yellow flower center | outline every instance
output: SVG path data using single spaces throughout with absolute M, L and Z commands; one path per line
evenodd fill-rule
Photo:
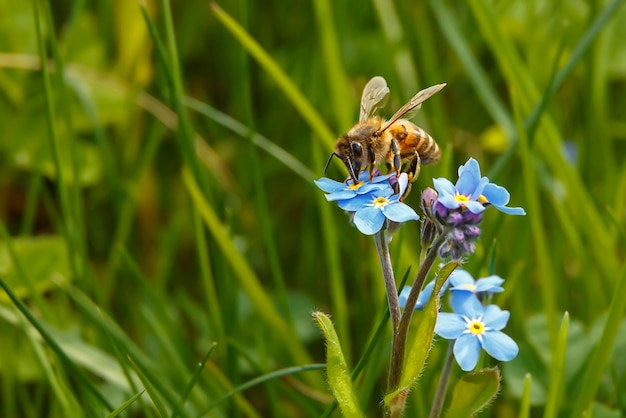
M 473 284 L 464 284 L 463 286 L 464 288 L 473 292 L 476 292 L 477 286 Z
M 460 203 L 461 207 L 465 209 L 465 204 L 463 204 L 469 201 L 470 201 L 470 197 L 465 195 L 459 194 L 455 196 L 455 200 Z M 489 203 L 488 199 L 483 195 L 480 195 L 477 200 L 479 203 L 484 204 Z
M 484 330 L 485 330 L 485 326 L 483 322 L 476 320 L 472 320 L 469 324 L 468 329 L 471 333 L 478 336 L 483 334 Z
M 349 189 L 352 190 L 356 190 L 360 188 L 364 183 L 362 182 L 358 182 L 358 183 L 350 185 L 349 184 Z
M 468 201 L 469 201 L 469 197 L 464 195 L 456 195 L 455 198 L 457 201 L 458 202 L 462 204 Z
M 385 206 L 389 201 L 387 198 L 383 197 L 377 197 L 373 202 L 373 206 L 381 208 Z

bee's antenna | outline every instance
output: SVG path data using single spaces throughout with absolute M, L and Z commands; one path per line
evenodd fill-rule
M 323 173 L 326 174 L 328 168 L 333 157 L 334 156 L 338 158 L 340 158 L 338 154 L 334 152 L 332 153 L 331 153 L 328 159 L 325 167 Z

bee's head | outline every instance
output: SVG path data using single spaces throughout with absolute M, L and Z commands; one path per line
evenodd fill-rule
M 332 157 L 335 156 L 341 159 L 345 165 L 354 184 L 358 183 L 358 176 L 361 170 L 363 158 L 363 146 L 357 141 L 352 141 L 345 135 L 337 141 L 335 148 L 335 152 L 330 156 L 326 166 L 327 169 Z

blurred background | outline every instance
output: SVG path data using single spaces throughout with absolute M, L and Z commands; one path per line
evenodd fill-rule
M 477 278 L 497 273 L 507 281 L 495 302 L 512 313 L 506 332 L 520 344 L 520 356 L 504 366 L 500 396 L 483 416 L 545 416 L 547 399 L 556 399 L 551 416 L 574 416 L 591 407 L 594 416 L 621 417 L 626 411 L 626 357 L 612 354 L 626 351 L 624 271 L 626 203 L 626 10 L 620 1 L 383 1 L 344 2 L 200 1 L 0 1 L 0 211 L 1 227 L 0 265 L 0 415 L 7 417 L 105 416 L 120 408 L 113 416 L 320 417 L 332 401 L 323 370 L 324 342 L 310 315 L 317 309 L 331 314 L 350 367 L 357 363 L 386 310 L 384 285 L 372 239 L 359 233 L 337 206 L 328 203 L 312 181 L 320 177 L 335 140 L 357 121 L 361 89 L 373 75 L 385 76 L 392 94 L 380 115 L 389 116 L 423 87 L 446 81 L 447 87 L 424 104 L 414 121 L 434 137 L 444 153 L 440 164 L 424 167 L 406 202 L 418 210 L 420 191 L 441 176 L 456 181 L 456 169 L 471 156 L 479 161 L 484 175 L 511 191 L 511 206 L 525 207 L 527 217 L 513 217 L 487 211 L 477 251 L 464 266 Z M 367 416 L 380 416 L 389 358 L 390 331 L 388 324 L 354 386 Z M 410 284 L 419 266 L 419 222 L 405 224 L 390 245 L 397 282 L 407 275 Z M 427 417 L 446 347 L 443 341 L 435 343 L 425 371 L 409 400 L 408 416 Z M 558 334 L 564 312 L 569 312 L 568 342 L 559 345 Z M 344 180 L 346 169 L 334 159 L 325 176 Z M 523 402 L 524 378 L 530 373 L 530 390 Z M 496 364 L 486 357 L 483 366 Z

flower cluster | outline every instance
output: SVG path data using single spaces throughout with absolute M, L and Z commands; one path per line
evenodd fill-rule
M 315 181 L 315 185 L 328 194 L 324 195 L 328 201 L 336 201 L 340 208 L 347 211 L 353 215 L 352 219 L 355 225 L 363 234 L 372 235 L 380 231 L 389 221 L 401 223 L 411 220 L 416 220 L 420 218 L 415 211 L 407 205 L 401 202 L 400 198 L 405 195 L 408 185 L 408 177 L 406 173 L 402 173 L 396 180 L 395 173 L 382 176 L 376 176 L 370 181 L 370 175 L 368 171 L 364 171 L 359 176 L 359 182 L 355 184 L 351 179 L 344 182 L 339 182 L 326 178 Z
M 458 260 L 465 255 L 473 253 L 476 247 L 475 243 L 480 234 L 479 224 L 482 220 L 484 210 L 491 205 L 503 213 L 514 215 L 525 215 L 525 211 L 521 208 L 512 208 L 507 206 L 510 198 L 509 192 L 504 188 L 493 183 L 486 177 L 481 177 L 480 167 L 476 160 L 470 158 L 466 163 L 458 169 L 458 179 L 455 185 L 446 178 L 433 179 L 436 192 L 427 189 L 428 195 L 422 200 L 429 199 L 431 203 L 426 205 L 428 216 L 446 229 L 446 239 L 439 251 L 440 257 Z
M 515 341 L 500 331 L 505 327 L 509 317 L 509 311 L 503 311 L 496 305 L 483 305 L 490 295 L 504 291 L 501 286 L 505 280 L 495 275 L 476 280 L 467 272 L 463 270 L 456 270 L 450 276 L 439 295 L 442 296 L 449 285 L 451 296 L 452 313 L 442 312 L 438 314 L 435 333 L 443 338 L 455 340 L 453 352 L 459 366 L 465 371 L 471 371 L 477 364 L 481 348 L 494 358 L 501 361 L 510 361 L 516 357 L 519 350 Z M 426 284 L 420 295 L 415 309 L 422 309 L 431 296 L 435 281 Z M 404 308 L 410 287 L 405 287 L 401 293 L 400 298 L 400 304 Z

